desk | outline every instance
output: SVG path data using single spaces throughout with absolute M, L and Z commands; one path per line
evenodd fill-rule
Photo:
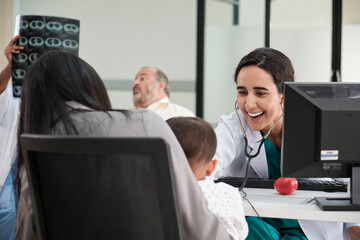
M 316 220 L 325 221 L 347 222 L 360 223 L 360 211 L 324 211 L 320 209 L 312 199 L 315 197 L 349 197 L 349 193 L 340 192 L 330 193 L 319 191 L 310 191 L 298 190 L 289 195 L 281 195 L 274 189 L 244 188 L 245 191 L 249 200 L 253 205 L 261 217 L 285 218 L 290 219 Z M 244 208 L 246 216 L 257 216 L 249 203 L 244 199 Z

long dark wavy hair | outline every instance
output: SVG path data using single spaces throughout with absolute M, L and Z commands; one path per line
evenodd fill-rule
M 80 58 L 69 53 L 61 51 L 51 51 L 42 55 L 30 68 L 27 73 L 23 83 L 21 100 L 19 125 L 18 132 L 18 153 L 17 172 L 14 184 L 16 188 L 18 196 L 20 196 L 21 186 L 19 174 L 20 167 L 23 165 L 23 159 L 20 141 L 20 135 L 23 133 L 46 134 L 50 134 L 52 129 L 57 123 L 61 123 L 67 134 L 78 134 L 77 127 L 71 119 L 69 113 L 75 111 L 81 111 L 83 110 L 70 109 L 66 102 L 69 101 L 74 101 L 83 105 L 95 111 L 106 111 L 111 110 L 111 104 L 105 87 L 100 77 L 92 67 Z

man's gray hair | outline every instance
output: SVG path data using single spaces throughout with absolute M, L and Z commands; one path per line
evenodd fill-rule
M 164 90 L 167 96 L 169 97 L 170 93 L 170 87 L 167 75 L 162 71 L 159 69 L 152 67 L 146 66 L 141 69 L 150 68 L 151 68 L 156 70 L 157 78 L 156 80 L 159 82 L 163 82 L 165 83 L 165 87 Z
M 170 88 L 168 78 L 166 74 L 162 71 L 156 68 L 155 68 L 156 70 L 157 76 L 158 74 L 157 81 L 161 82 L 165 82 L 166 85 L 165 86 L 164 90 L 167 96 L 169 97 L 170 93 Z

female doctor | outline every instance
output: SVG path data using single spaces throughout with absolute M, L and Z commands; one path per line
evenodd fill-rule
M 214 177 L 238 176 L 245 177 L 249 155 L 251 159 L 248 169 L 248 177 L 255 177 L 275 179 L 280 178 L 280 157 L 282 138 L 283 113 L 282 109 L 283 101 L 284 82 L 294 82 L 294 70 L 290 59 L 277 50 L 269 48 L 258 48 L 242 58 L 236 70 L 234 79 L 237 86 L 237 100 L 234 106 L 239 109 L 226 116 L 222 116 L 215 131 L 218 139 L 218 146 L 214 157 L 218 162 L 217 168 L 213 174 Z M 255 217 L 247 217 L 249 232 L 247 239 L 296 239 L 323 240 L 360 239 L 360 224 L 345 224 L 341 222 L 326 222 L 284 219 L 263 218 L 264 222 Z

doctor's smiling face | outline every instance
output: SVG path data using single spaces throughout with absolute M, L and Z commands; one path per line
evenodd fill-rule
M 282 114 L 282 108 L 284 88 L 284 82 L 294 82 L 294 70 L 290 59 L 285 55 L 276 49 L 264 47 L 255 49 L 247 55 L 243 57 L 239 63 L 235 72 L 234 79 L 237 85 L 237 102 L 247 122 L 252 129 L 256 131 L 261 131 L 265 134 L 271 129 Z M 269 137 L 273 136 L 277 136 L 277 141 L 281 143 L 282 117 Z
M 266 134 L 279 118 L 281 116 L 282 112 L 283 94 L 279 93 L 277 86 L 275 84 L 273 76 L 263 69 L 255 65 L 248 65 L 241 68 L 237 77 L 237 102 L 240 109 L 250 127 L 254 130 L 261 131 Z M 283 125 L 280 121 L 277 127 Z

